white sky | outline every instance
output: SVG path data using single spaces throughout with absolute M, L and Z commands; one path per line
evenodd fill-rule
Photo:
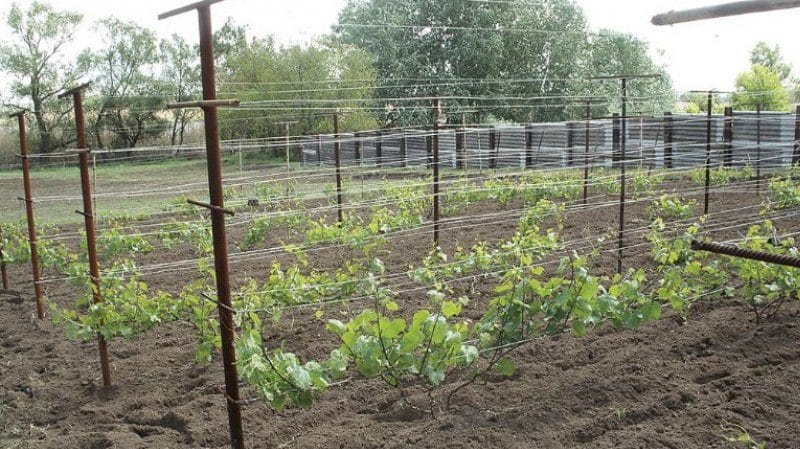
M 794 38 L 792 31 L 800 20 L 800 9 L 788 10 L 665 27 L 656 27 L 650 24 L 650 18 L 656 13 L 719 3 L 726 0 L 576 0 L 584 9 L 593 29 L 606 28 L 632 33 L 649 41 L 654 58 L 661 63 L 666 64 L 678 90 L 713 89 L 732 90 L 736 74 L 747 69 L 749 52 L 759 40 L 780 45 L 785 58 L 797 68 L 796 72 L 800 73 L 800 40 Z M 260 36 L 273 35 L 282 43 L 305 42 L 328 32 L 345 0 L 295 0 L 283 1 L 251 0 L 229 0 L 211 7 L 215 26 L 221 25 L 229 15 L 235 22 L 249 26 L 251 34 Z M 82 13 L 88 22 L 110 15 L 133 21 L 156 30 L 161 37 L 177 32 L 193 43 L 197 40 L 197 14 L 187 14 L 159 22 L 156 17 L 160 13 L 188 3 L 194 0 L 50 0 L 56 8 L 73 10 Z M 74 39 L 71 50 L 75 52 L 92 44 L 93 37 L 87 26 Z M 7 11 L 11 0 L 0 0 L 0 11 Z M 32 0 L 16 0 L 19 4 L 27 6 Z M 7 39 L 2 30 L 0 34 L 0 41 Z M 663 50 L 662 57 L 657 50 Z

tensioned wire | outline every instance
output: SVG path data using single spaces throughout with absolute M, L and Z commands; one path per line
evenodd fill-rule
M 264 250 L 257 250 L 259 251 L 245 252 L 230 255 L 230 259 L 232 263 L 236 263 L 240 261 L 250 261 L 266 257 Z M 190 259 L 192 260 L 165 263 L 167 264 L 157 264 L 152 266 L 140 268 L 145 276 L 151 274 L 145 271 L 149 269 L 159 269 L 171 266 L 180 266 L 188 263 L 193 265 L 183 269 L 194 269 L 194 265 L 200 259 Z M 427 233 L 426 229 L 431 227 L 432 223 L 428 222 L 419 227 L 410 230 L 394 231 L 390 235 L 416 235 L 422 233 Z M 606 203 L 585 207 L 581 205 L 576 208 L 584 211 L 602 208 L 613 207 L 619 204 L 615 201 L 609 201 Z M 661 197 L 651 197 L 634 200 L 630 202 L 647 202 Z M 456 224 L 462 221 L 467 222 L 473 219 L 468 217 L 462 220 L 455 219 L 448 222 L 450 224 Z M 330 248 L 329 246 L 317 246 L 311 248 L 311 251 L 321 251 Z M 472 226 L 487 225 L 485 221 Z M 719 190 L 727 190 L 724 186 Z M 498 214 L 487 214 L 491 216 L 495 216 Z M 350 245 L 335 245 L 345 247 Z M 527 208 L 519 210 L 524 212 Z M 501 220 L 498 222 L 503 222 L 508 220 Z M 751 207 L 762 207 L 760 205 Z M 510 220 L 515 220 L 518 218 L 514 218 Z M 575 203 L 579 202 L 576 199 Z M 274 252 L 274 249 L 269 251 Z

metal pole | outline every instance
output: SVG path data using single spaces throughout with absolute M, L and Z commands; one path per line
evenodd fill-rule
M 440 222 L 440 189 L 439 156 L 439 135 L 440 125 L 439 125 L 441 109 L 439 98 L 433 100 L 433 134 L 432 138 L 433 166 L 433 237 L 435 246 L 439 246 Z
M 78 152 L 79 159 L 83 201 L 83 209 L 81 213 L 84 217 L 90 277 L 93 285 L 93 299 L 95 303 L 102 303 L 100 272 L 96 244 L 96 235 L 95 228 L 90 174 L 89 169 L 89 154 L 85 131 L 85 123 L 83 105 L 83 91 L 88 85 L 84 85 L 60 95 L 61 98 L 71 95 L 73 98 L 77 140 L 77 148 L 82 151 Z M 98 347 L 104 387 L 109 387 L 111 383 L 111 372 L 107 344 L 103 336 L 97 333 Z
M 756 126 L 757 144 L 756 181 L 756 185 L 757 195 L 760 195 L 761 185 L 761 157 L 762 159 L 761 150 L 761 107 L 760 103 L 757 107 L 757 119 Z
M 585 139 L 584 158 L 584 177 L 583 200 L 584 205 L 588 204 L 589 176 L 590 172 L 589 165 L 590 162 L 589 157 L 590 135 L 591 117 L 591 103 L 587 101 L 586 110 Z
M 15 114 L 18 118 L 23 177 L 23 185 L 25 197 L 26 209 L 26 213 L 28 228 L 34 289 L 36 304 L 37 316 L 40 320 L 44 319 L 44 311 L 42 290 L 40 282 L 40 273 L 38 251 L 38 245 L 33 208 L 33 203 L 30 174 L 30 164 L 27 144 L 26 131 L 24 112 L 20 112 Z
M 712 114 L 713 96 L 713 92 L 708 92 L 707 107 L 706 140 L 705 169 L 705 180 L 704 203 L 704 215 L 708 215 L 709 211 L 710 190 L 711 180 L 711 149 L 712 145 L 711 126 Z
M 337 202 L 338 221 L 340 224 L 344 222 L 343 199 L 342 185 L 341 164 L 341 160 L 340 156 L 341 148 L 339 129 L 338 113 L 333 115 L 334 131 L 334 150 L 335 170 L 336 180 Z
M 621 167 L 619 180 L 620 184 L 619 230 L 618 237 L 618 261 L 617 272 L 621 274 L 623 269 L 625 218 L 626 190 L 626 156 L 627 124 L 627 78 L 621 78 L 622 98 L 621 126 L 620 147 Z
M 765 12 L 782 9 L 787 9 L 800 7 L 800 0 L 747 0 L 724 4 L 704 7 L 680 11 L 673 11 L 666 13 L 657 15 L 652 18 L 652 23 L 657 26 L 670 25 L 688 22 L 711 19 L 755 13 Z
M 792 267 L 796 268 L 800 268 L 800 258 L 787 255 L 775 254 L 764 252 L 745 249 L 735 246 L 716 243 L 692 241 L 691 246 L 694 251 L 703 251 L 735 257 L 764 262 Z
M 233 320 L 229 273 L 227 243 L 219 134 L 218 111 L 216 105 L 203 106 L 206 144 L 209 190 L 211 213 L 215 271 L 218 297 L 218 310 L 220 325 L 228 418 L 230 429 L 231 446 L 235 449 L 244 449 L 238 376 L 234 343 Z M 216 1 L 209 0 L 193 5 L 198 11 L 203 99 L 207 101 L 216 101 L 216 86 L 213 47 L 212 41 L 213 33 L 211 21 L 210 4 Z M 186 7 L 169 13 L 162 14 L 159 19 L 185 12 Z

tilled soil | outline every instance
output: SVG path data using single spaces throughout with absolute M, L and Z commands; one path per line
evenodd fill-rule
M 635 330 L 601 329 L 584 338 L 565 336 L 528 343 L 511 356 L 518 369 L 513 378 L 486 378 L 457 392 L 449 409 L 444 409 L 443 395 L 458 385 L 458 377 L 438 392 L 435 417 L 408 406 L 396 391 L 378 381 L 352 378 L 330 389 L 312 409 L 274 412 L 258 400 L 243 408 L 247 447 L 258 448 L 714 448 L 746 447 L 725 441 L 740 426 L 769 448 L 800 448 L 800 354 L 798 321 L 800 306 L 791 303 L 772 321 L 756 325 L 747 307 L 734 299 L 698 303 L 686 319 L 668 313 L 660 320 Z M 69 342 L 59 327 L 37 321 L 27 292 L 23 299 L 0 293 L 0 448 L 223 448 L 228 446 L 228 430 L 219 357 L 208 366 L 195 365 L 192 329 L 181 323 L 165 324 L 131 341 L 110 342 L 115 387 L 102 390 L 95 343 Z M 284 314 L 280 323 L 267 325 L 266 338 L 306 357 L 321 357 L 337 344 L 308 309 Z M 564 220 L 563 239 L 597 238 L 616 231 L 617 208 L 612 206 L 568 213 Z M 492 242 L 510 237 L 516 226 L 513 216 L 510 220 L 443 232 L 442 245 L 446 250 L 484 240 Z M 382 257 L 391 272 L 421 261 L 431 244 L 418 234 L 392 240 Z M 712 210 L 731 211 L 718 216 L 720 223 L 752 222 L 733 210 L 760 201 L 753 194 L 741 193 L 714 197 Z M 625 261 L 627 267 L 653 267 L 641 232 L 630 235 Z M 320 268 L 335 268 L 354 254 L 342 248 L 319 251 L 312 263 Z M 188 281 L 184 273 L 163 273 L 146 278 L 152 289 L 171 289 Z M 273 258 L 264 258 L 233 268 L 235 280 L 265 272 Z M 493 285 L 479 285 L 465 316 L 479 317 Z M 613 238 L 593 269 L 609 275 L 617 268 Z M 11 268 L 11 288 L 30 292 L 29 270 L 25 266 Z M 477 216 L 522 208 L 521 204 L 471 206 L 465 215 Z M 629 230 L 646 226 L 644 203 L 629 206 Z M 404 311 L 425 306 L 424 294 L 409 292 L 401 296 Z M 169 262 L 191 256 L 186 249 L 145 256 L 150 260 Z M 424 390 L 408 388 L 409 402 L 423 409 L 430 404 Z M 47 291 L 54 301 L 70 300 L 71 290 L 53 285 Z M 712 236 L 721 239 L 738 236 L 747 226 L 720 230 Z M 326 314 L 347 314 L 357 311 L 361 303 L 327 309 Z M 791 219 L 777 220 L 787 232 L 797 231 Z M 241 238 L 241 232 L 233 231 L 232 241 Z

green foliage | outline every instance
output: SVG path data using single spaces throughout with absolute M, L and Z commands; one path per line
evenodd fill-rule
M 780 46 L 778 45 L 771 47 L 764 42 L 759 42 L 751 52 L 750 63 L 754 66 L 758 65 L 763 66 L 778 74 L 781 81 L 787 80 L 791 74 L 792 68 L 791 64 L 786 63 L 780 51 Z
M 671 235 L 661 218 L 657 218 L 651 226 L 651 232 L 647 238 L 653 245 L 653 257 L 658 267 L 660 278 L 656 293 L 659 300 L 670 305 L 674 310 L 687 314 L 693 303 L 702 298 L 712 298 L 732 294 L 732 290 L 728 284 L 729 276 L 723 266 L 716 260 L 710 260 L 707 253 L 691 250 L 691 241 L 698 239 L 703 223 L 703 219 L 687 228 L 685 232 L 676 236 Z
M 102 302 L 96 304 L 93 299 L 93 288 L 85 295 L 79 298 L 75 309 L 60 309 L 53 306 L 53 322 L 65 326 L 67 337 L 73 339 L 88 340 L 99 334 L 108 340 L 120 337 L 129 339 L 153 327 L 166 319 L 174 319 L 177 307 L 171 296 L 162 292 L 149 294 L 147 284 L 138 280 L 138 276 L 129 274 L 136 272 L 135 266 L 129 260 L 115 265 L 101 277 L 101 286 Z
M 11 81 L 11 93 L 18 109 L 26 108 L 31 110 L 36 121 L 34 138 L 38 139 L 39 152 L 45 153 L 50 152 L 70 141 L 70 132 L 66 127 L 69 119 L 62 102 L 56 102 L 56 94 L 75 83 L 83 68 L 74 66 L 64 55 L 63 47 L 71 41 L 82 19 L 81 15 L 73 12 L 56 10 L 48 3 L 33 1 L 25 11 L 16 3 L 11 3 L 6 22 L 8 33 L 0 45 L 0 69 Z
M 800 207 L 800 189 L 793 180 L 789 179 L 784 180 L 774 180 L 769 183 L 769 199 L 776 209 L 781 210 L 790 209 Z
M 710 181 L 712 186 L 726 185 L 734 182 L 750 180 L 755 177 L 755 171 L 749 164 L 741 168 L 731 168 L 720 166 L 710 169 Z M 705 172 L 705 168 L 695 168 L 690 173 L 690 178 L 694 184 L 704 186 L 706 177 Z
M 260 395 L 276 410 L 281 410 L 287 405 L 293 405 L 302 408 L 310 408 L 313 404 L 316 395 L 326 390 L 330 384 L 330 372 L 336 373 L 344 369 L 342 358 L 337 352 L 333 354 L 327 367 L 313 361 L 301 364 L 297 356 L 279 349 L 268 352 L 262 346 L 261 323 L 256 314 L 250 314 L 244 325 L 241 335 L 236 341 L 239 375 L 257 390 Z
M 742 283 L 740 291 L 753 312 L 757 322 L 774 317 L 784 303 L 788 300 L 797 300 L 800 293 L 800 284 L 798 280 L 800 270 L 782 265 L 755 261 L 742 258 L 724 257 L 726 266 Z M 799 254 L 794 241 L 790 237 L 779 242 L 775 241 L 776 231 L 771 221 L 766 221 L 762 224 L 752 226 L 739 246 L 749 250 L 788 255 L 796 258 Z
M 221 93 L 263 107 L 260 111 L 239 111 L 231 110 L 221 112 L 221 135 L 223 139 L 260 138 L 267 136 L 283 136 L 284 126 L 272 126 L 295 108 L 302 108 L 291 128 L 292 135 L 303 135 L 332 132 L 329 118 L 307 111 L 321 106 L 345 109 L 353 107 L 353 112 L 344 116 L 340 126 L 342 130 L 355 131 L 379 128 L 378 123 L 361 108 L 369 106 L 368 100 L 376 83 L 376 75 L 369 56 L 363 51 L 353 47 L 329 41 L 320 41 L 305 47 L 301 46 L 278 47 L 271 39 L 257 39 L 248 42 L 242 42 L 233 47 L 227 58 L 227 69 L 221 79 Z M 274 156 L 282 156 L 276 146 Z
M 207 256 L 211 254 L 213 247 L 211 228 L 207 223 L 196 221 L 186 221 L 182 222 L 174 222 L 166 224 L 160 228 L 157 235 L 166 249 L 171 249 L 181 244 L 187 243 L 193 247 L 196 255 L 201 256 Z
M 732 102 L 735 109 L 740 110 L 755 110 L 760 106 L 762 110 L 771 111 L 789 111 L 789 93 L 782 83 L 781 74 L 762 65 L 753 65 L 749 71 L 739 74 L 736 80 L 736 91 L 732 97 Z
M 582 70 L 584 77 L 604 75 L 626 74 L 624 73 L 661 74 L 660 78 L 639 80 L 629 84 L 629 91 L 632 98 L 629 104 L 629 110 L 645 111 L 656 114 L 672 110 L 675 102 L 671 79 L 665 67 L 657 65 L 652 59 L 648 42 L 633 35 L 601 28 L 599 32 L 590 34 L 588 38 L 588 62 Z M 622 112 L 618 100 L 618 83 L 612 82 L 602 83 L 579 81 L 577 91 L 582 93 L 605 98 L 609 106 L 593 108 L 593 115 L 609 115 L 614 112 Z M 573 106 L 573 113 L 582 116 L 584 110 Z
M 651 219 L 661 218 L 662 220 L 677 219 L 687 219 L 694 216 L 697 203 L 696 199 L 688 201 L 681 197 L 670 196 L 665 194 L 661 196 L 658 200 L 653 201 L 648 208 L 647 213 Z

